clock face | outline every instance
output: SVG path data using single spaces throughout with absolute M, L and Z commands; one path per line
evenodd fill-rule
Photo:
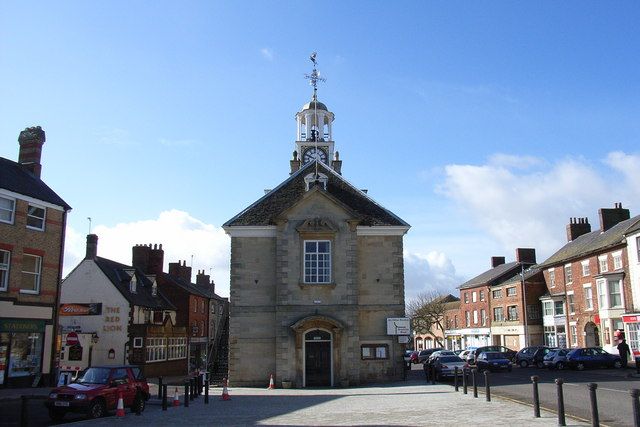
M 326 164 L 327 162 L 327 153 L 321 148 L 312 147 L 305 150 L 303 154 L 303 158 L 302 159 L 304 164 L 317 159 Z

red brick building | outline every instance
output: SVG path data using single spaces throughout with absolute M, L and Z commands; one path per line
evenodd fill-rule
M 39 127 L 31 127 L 21 132 L 18 139 L 20 148 L 18 162 L 0 157 L 0 387 L 13 386 L 23 387 L 38 383 L 50 383 L 55 366 L 56 320 L 63 259 L 66 221 L 70 206 L 41 180 L 41 155 L 46 133 Z

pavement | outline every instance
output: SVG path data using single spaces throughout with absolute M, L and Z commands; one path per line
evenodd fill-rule
M 241 426 L 254 425 L 267 426 L 286 425 L 307 426 L 374 425 L 428 426 L 433 425 L 522 426 L 558 426 L 557 414 L 542 409 L 540 418 L 534 418 L 532 407 L 497 397 L 488 402 L 482 393 L 475 399 L 471 388 L 466 396 L 447 384 L 427 384 L 421 371 L 412 371 L 409 380 L 361 387 L 316 389 L 281 389 L 269 390 L 265 388 L 229 387 L 230 400 L 225 401 L 221 399 L 222 388 L 211 386 L 209 404 L 204 404 L 204 395 L 194 399 L 188 408 L 181 406 L 162 411 L 159 400 L 154 398 L 149 401 L 146 409 L 139 417 L 127 410 L 124 418 L 109 417 L 96 420 L 80 421 L 72 424 L 98 426 L 137 426 L 141 425 L 170 426 L 179 424 Z M 574 426 L 591 424 L 566 417 L 567 425 Z

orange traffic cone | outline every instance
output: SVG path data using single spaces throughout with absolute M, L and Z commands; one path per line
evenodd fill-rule
M 180 406 L 180 401 L 179 397 L 178 388 L 176 387 L 175 389 L 173 401 L 173 406 L 176 407 Z
M 227 380 L 225 377 L 223 380 L 223 389 L 221 399 L 222 400 L 226 401 L 231 399 L 228 392 L 227 385 Z
M 268 389 L 275 389 L 273 374 L 272 375 L 271 373 L 270 378 Z
M 123 396 L 121 391 L 118 396 L 118 400 L 116 412 L 116 416 L 119 417 L 124 417 L 125 415 L 124 405 L 123 400 Z

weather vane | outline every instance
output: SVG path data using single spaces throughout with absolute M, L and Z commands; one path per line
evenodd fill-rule
M 318 53 L 314 52 L 310 55 L 310 59 L 313 64 L 313 69 L 311 74 L 305 74 L 305 78 L 309 80 L 314 89 L 314 99 L 316 98 L 317 86 L 317 82 L 325 82 L 327 79 L 320 77 L 320 75 L 316 68 L 317 64 L 316 57 Z

